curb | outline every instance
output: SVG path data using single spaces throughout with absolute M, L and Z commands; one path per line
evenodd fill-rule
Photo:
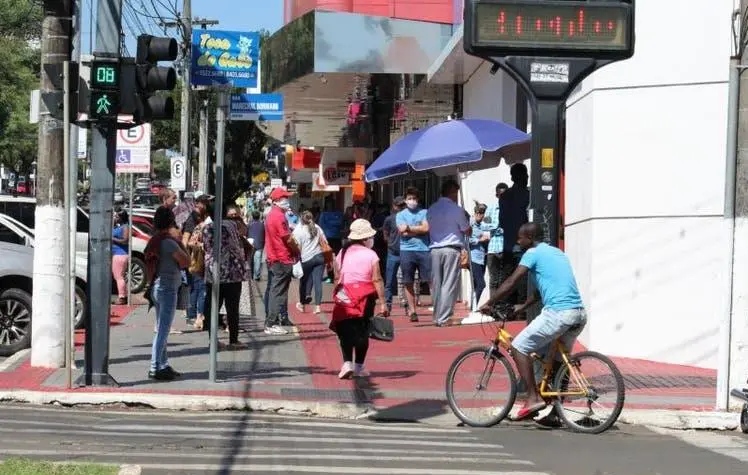
M 223 411 L 227 410 L 252 411 L 301 416 L 311 416 L 339 419 L 363 419 L 408 422 L 430 422 L 409 411 L 394 415 L 390 409 L 367 404 L 292 400 L 246 399 L 241 397 L 139 393 L 88 392 L 82 393 L 21 390 L 0 391 L 0 402 L 11 402 L 44 405 L 80 406 L 93 405 L 102 406 L 115 405 L 138 406 L 153 409 L 176 411 Z M 623 411 L 619 419 L 621 423 L 679 430 L 710 430 L 731 431 L 739 428 L 739 414 L 729 412 L 652 409 L 632 409 Z M 431 418 L 433 424 L 457 424 L 456 420 L 450 413 Z M 121 475 L 130 475 L 129 471 Z

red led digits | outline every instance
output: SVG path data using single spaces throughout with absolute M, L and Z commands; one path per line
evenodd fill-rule
M 561 37 L 578 40 L 602 35 L 606 36 L 615 35 L 618 22 L 607 15 L 602 17 L 593 10 L 591 14 L 586 8 L 581 8 L 559 12 L 558 10 L 547 13 L 541 13 L 535 9 L 527 8 L 511 8 L 507 8 L 499 11 L 496 17 L 496 31 L 501 35 L 507 35 L 518 38 L 530 36 L 539 39 L 550 39 L 550 37 Z

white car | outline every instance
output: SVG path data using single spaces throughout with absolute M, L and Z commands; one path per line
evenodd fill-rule
M 7 195 L 0 195 L 0 214 L 4 214 L 18 221 L 28 228 L 33 234 L 35 227 L 35 214 L 36 200 L 32 197 L 14 197 Z M 146 284 L 145 274 L 144 251 L 149 239 L 133 237 L 132 242 L 132 275 L 129 279 L 131 292 L 138 293 L 144 290 Z M 77 206 L 77 226 L 76 249 L 77 253 L 84 256 L 88 256 L 88 241 L 89 217 L 88 212 Z
M 8 356 L 30 346 L 32 306 L 34 236 L 29 228 L 8 216 L 0 214 L 0 356 Z M 81 328 L 85 323 L 87 294 L 86 293 L 86 256 L 76 255 L 76 264 L 75 315 L 74 322 L 75 328 Z

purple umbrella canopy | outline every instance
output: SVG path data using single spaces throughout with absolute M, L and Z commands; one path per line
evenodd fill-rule
M 366 181 L 371 182 L 409 173 L 411 169 L 417 171 L 433 170 L 436 174 L 449 175 L 461 172 L 486 169 L 496 167 L 502 158 L 509 164 L 524 161 L 530 157 L 530 135 L 500 121 L 483 119 L 465 119 L 448 121 L 408 134 L 391 146 L 370 165 L 365 173 Z

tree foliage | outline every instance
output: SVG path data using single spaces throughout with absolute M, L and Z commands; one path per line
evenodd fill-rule
M 31 163 L 36 159 L 38 139 L 38 126 L 29 123 L 29 92 L 39 86 L 40 54 L 38 47 L 41 30 L 41 10 L 36 2 L 28 0 L 0 0 L 0 163 L 19 173 L 28 173 L 31 169 Z

